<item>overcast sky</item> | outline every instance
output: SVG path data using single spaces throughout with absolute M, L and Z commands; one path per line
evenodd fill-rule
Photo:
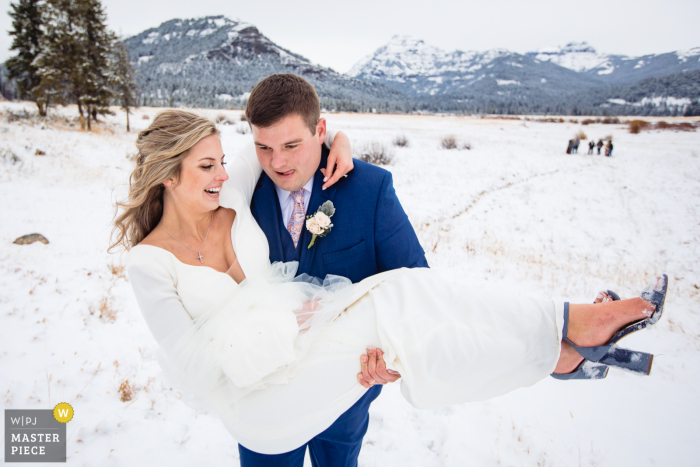
M 409 35 L 445 50 L 482 50 L 502 48 L 521 53 L 549 46 L 563 45 L 572 41 L 586 41 L 599 51 L 634 56 L 700 47 L 700 0 L 633 1 L 607 0 L 576 1 L 548 0 L 493 0 L 489 1 L 407 0 L 400 1 L 360 0 L 342 2 L 303 0 L 244 1 L 230 0 L 103 0 L 108 16 L 108 24 L 118 34 L 130 36 L 174 18 L 190 18 L 220 14 L 254 24 L 261 32 L 279 45 L 304 56 L 312 61 L 345 73 L 359 60 L 387 42 L 395 35 Z M 0 0 L 0 61 L 9 57 L 11 20 L 8 15 L 10 0 Z

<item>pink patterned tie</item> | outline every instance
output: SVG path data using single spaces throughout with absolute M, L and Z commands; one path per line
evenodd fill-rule
M 295 248 L 296 248 L 300 238 L 301 228 L 304 223 L 305 213 L 303 199 L 304 188 L 290 193 L 294 201 L 294 207 L 288 223 L 287 229 L 291 235 Z

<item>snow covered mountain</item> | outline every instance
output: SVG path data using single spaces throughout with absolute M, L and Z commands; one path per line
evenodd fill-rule
M 579 72 L 586 72 L 595 69 L 612 57 L 622 57 L 620 56 L 612 56 L 605 54 L 599 53 L 591 46 L 585 42 L 576 43 L 572 42 L 563 47 L 546 47 L 534 52 L 529 52 L 524 54 L 541 61 L 548 61 L 569 69 Z
M 124 40 L 137 71 L 137 83 L 142 92 L 142 105 L 161 106 L 180 105 L 215 108 L 239 108 L 244 106 L 248 94 L 260 79 L 274 73 L 294 73 L 305 77 L 314 85 L 325 108 L 341 110 L 372 110 L 391 111 L 404 109 L 404 95 L 380 83 L 358 80 L 314 64 L 305 58 L 279 46 L 260 33 L 254 25 L 220 16 L 193 19 L 174 19 Z
M 572 87 L 581 90 L 598 85 L 599 81 L 592 77 L 581 75 L 565 68 L 502 49 L 496 49 L 484 52 L 468 51 L 447 52 L 427 44 L 424 41 L 404 36 L 394 36 L 390 42 L 359 62 L 348 72 L 349 76 L 386 83 L 409 94 L 420 96 L 448 95 L 454 93 L 462 93 L 474 89 L 490 88 L 504 90 L 519 89 L 523 94 L 528 87 L 545 90 L 545 92 L 562 92 L 571 91 Z
M 428 111 L 483 113 L 617 114 L 622 113 L 669 115 L 700 112 L 695 91 L 700 85 L 684 74 L 686 70 L 699 69 L 700 48 L 684 52 L 632 58 L 600 54 L 586 44 L 571 44 L 561 49 L 550 49 L 524 55 L 498 49 L 483 52 L 443 51 L 420 40 L 398 36 L 358 63 L 346 76 L 312 63 L 305 58 L 270 41 L 254 25 L 220 16 L 196 19 L 174 19 L 124 40 L 136 69 L 142 106 L 183 106 L 209 108 L 243 108 L 248 94 L 260 79 L 274 73 L 294 73 L 304 77 L 316 87 L 323 108 L 330 110 L 395 112 Z M 627 88 L 643 78 L 649 79 L 676 74 L 662 81 L 650 81 L 642 86 Z
M 660 54 L 652 54 L 636 57 L 599 53 L 591 46 L 585 42 L 574 43 L 561 47 L 547 47 L 534 52 L 529 52 L 525 55 L 541 61 L 547 61 L 575 71 L 597 76 L 607 83 L 612 84 L 622 84 L 631 83 L 645 79 L 696 70 L 700 70 L 700 46 L 686 51 L 678 51 Z

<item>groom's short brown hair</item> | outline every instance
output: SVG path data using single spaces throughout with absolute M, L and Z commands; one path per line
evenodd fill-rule
M 313 86 L 304 79 L 296 75 L 290 74 L 274 74 L 265 78 L 256 85 L 249 97 L 245 111 L 245 115 L 249 123 L 258 127 L 265 128 L 269 127 L 286 117 L 292 115 L 299 115 L 313 134 L 316 134 L 316 129 L 320 116 L 320 105 L 318 96 Z

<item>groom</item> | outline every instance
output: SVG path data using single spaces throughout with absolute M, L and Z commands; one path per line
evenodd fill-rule
M 355 160 L 355 169 L 328 189 L 323 189 L 324 176 L 320 169 L 326 167 L 329 151 L 323 144 L 326 134 L 326 120 L 320 118 L 320 103 L 314 87 L 302 78 L 291 74 L 270 75 L 255 86 L 247 103 L 246 116 L 251 126 L 258 158 L 265 172 L 259 180 L 251 202 L 251 211 L 268 239 L 271 261 L 299 261 L 298 273 L 322 278 L 329 274 L 347 277 L 354 283 L 381 272 L 404 267 L 429 267 L 416 235 L 394 191 L 391 174 L 386 170 Z M 371 387 L 357 403 L 342 415 L 326 430 L 307 442 L 314 467 L 356 467 L 363 437 L 367 430 L 369 405 L 381 393 L 381 385 Z M 259 454 L 239 445 L 241 466 L 303 466 L 306 445 L 287 453 L 276 455 Z M 314 245 L 308 248 L 313 236 L 305 227 L 305 216 L 314 214 L 325 201 L 331 201 L 335 208 L 332 231 L 326 236 L 317 238 Z M 374 351 L 370 357 L 371 377 L 379 383 L 396 380 L 382 370 L 375 369 L 374 360 L 381 361 Z M 357 377 L 365 387 L 372 384 Z M 367 374 L 367 365 L 363 364 L 363 373 Z

